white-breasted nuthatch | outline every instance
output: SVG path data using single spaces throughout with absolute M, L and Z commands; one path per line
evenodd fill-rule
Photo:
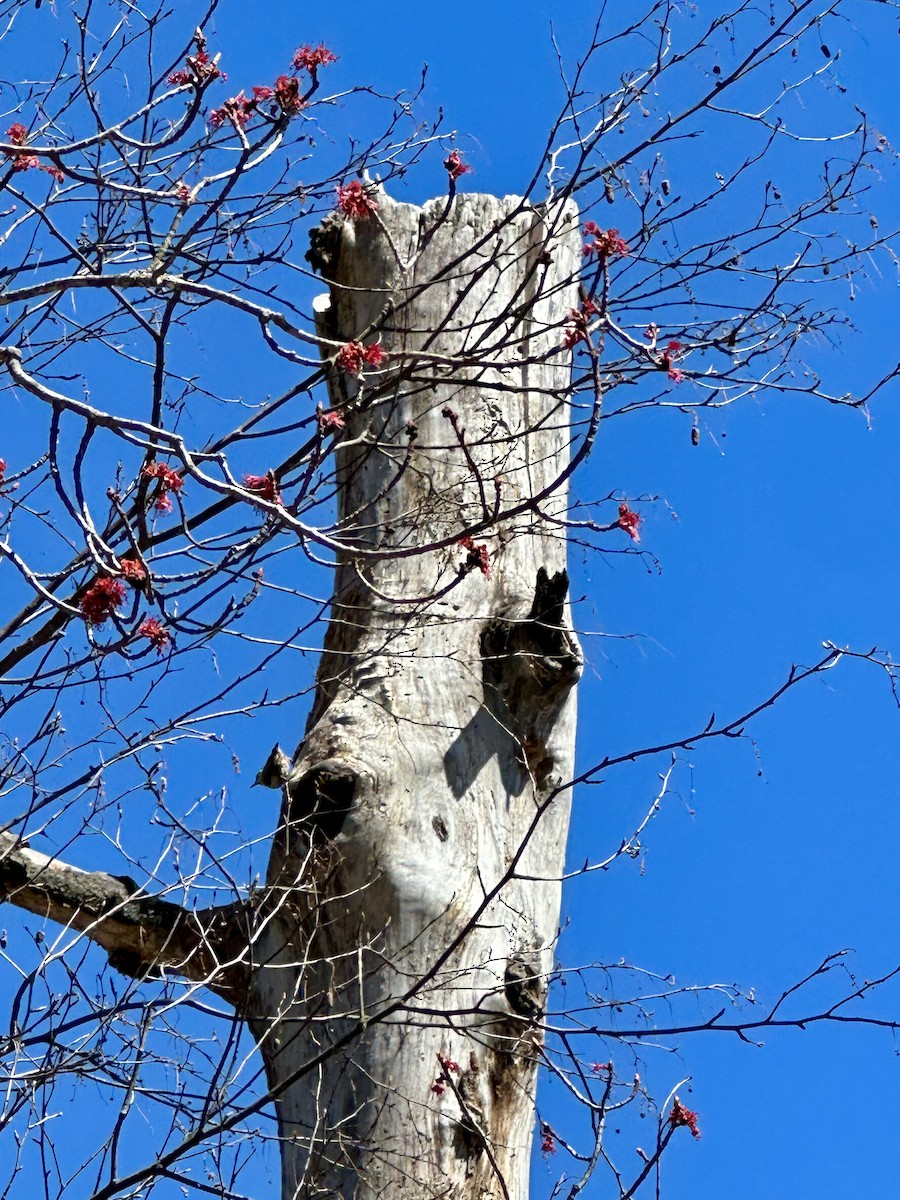
M 291 766 L 291 760 L 277 742 L 273 747 L 264 765 L 255 777 L 254 784 L 273 789 L 279 789 L 286 783 Z

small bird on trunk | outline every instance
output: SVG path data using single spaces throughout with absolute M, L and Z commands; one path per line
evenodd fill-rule
M 255 777 L 254 784 L 273 789 L 279 789 L 286 783 L 292 762 L 277 742 L 273 747 L 264 765 Z

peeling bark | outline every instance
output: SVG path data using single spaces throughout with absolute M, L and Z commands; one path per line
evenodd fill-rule
M 282 828 L 272 853 L 250 1014 L 277 1101 L 283 1140 L 284 1197 L 526 1196 L 540 1025 L 553 959 L 569 801 L 563 785 L 572 775 L 578 649 L 569 628 L 564 536 L 543 514 L 562 515 L 565 488 L 553 489 L 568 462 L 567 357 L 559 351 L 561 323 L 577 301 L 575 278 L 581 245 L 573 208 L 545 214 L 514 199 L 469 196 L 416 208 L 379 198 L 379 221 L 347 222 L 327 239 L 331 293 L 317 302 L 321 331 L 338 342 L 357 340 L 388 311 L 379 335 L 390 357 L 387 368 L 359 381 L 333 370 L 330 397 L 347 424 L 338 454 L 340 534 L 352 546 L 338 562 L 334 601 L 313 711 L 287 778 Z M 330 1045 L 336 1051 L 311 1073 L 303 1065 Z

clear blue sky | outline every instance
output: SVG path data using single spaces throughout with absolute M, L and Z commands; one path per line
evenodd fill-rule
M 900 425 L 896 387 L 874 401 L 869 425 L 860 413 L 794 397 L 753 399 L 702 419 L 700 445 L 691 445 L 689 416 L 671 410 L 636 413 L 605 422 L 595 454 L 573 490 L 584 499 L 617 490 L 632 498 L 644 517 L 643 548 L 651 554 L 572 555 L 573 595 L 588 662 L 581 695 L 580 764 L 700 730 L 714 710 L 720 718 L 744 711 L 782 682 L 792 662 L 811 663 L 821 656 L 821 641 L 900 650 L 900 502 L 896 457 Z M 626 961 L 689 985 L 737 983 L 769 1002 L 834 949 L 856 947 L 851 969 L 863 979 L 899 963 L 897 856 L 900 834 L 900 791 L 896 766 L 900 716 L 881 674 L 848 664 L 808 685 L 755 723 L 747 740 L 681 753 L 669 796 L 643 838 L 643 852 L 571 885 L 564 902 L 563 966 Z M 648 1052 L 638 1066 L 657 1100 L 688 1074 L 694 1081 L 681 1095 L 699 1113 L 703 1139 L 678 1137 L 663 1163 L 665 1200 L 758 1195 L 796 1200 L 893 1192 L 900 1068 L 895 1040 L 887 1032 L 831 1027 L 762 1035 L 763 1050 L 718 1034 L 679 1039 L 676 1053 Z M 430 66 L 420 112 L 443 113 L 475 171 L 462 185 L 501 194 L 518 192 L 529 175 L 561 96 L 550 24 L 569 63 L 590 36 L 596 5 L 547 4 L 342 5 L 274 0 L 254 7 L 222 0 L 214 40 L 236 89 L 273 78 L 299 43 L 324 41 L 340 58 L 326 79 L 332 89 L 367 83 L 388 92 L 416 86 L 423 64 Z M 900 142 L 895 90 L 897 22 L 884 5 L 847 4 L 848 23 L 827 26 L 822 37 L 842 58 L 791 113 L 800 122 L 831 121 L 839 84 L 891 141 Z M 808 352 L 832 392 L 858 391 L 895 361 L 899 307 L 895 267 L 883 253 L 854 299 L 837 283 L 826 302 L 846 310 L 859 327 L 834 348 L 823 341 Z M 640 820 L 656 791 L 665 757 L 622 769 L 576 796 L 570 863 L 607 857 Z M 726 122 L 709 121 L 702 142 L 667 152 L 668 173 L 714 171 L 734 150 Z M 890 151 L 866 201 L 885 231 L 900 224 L 896 166 Z M 437 149 L 395 194 L 416 201 L 442 190 L 445 178 Z M 560 1173 L 577 1171 L 562 1152 L 535 1167 L 535 1197 L 548 1196 Z M 865 1010 L 900 1016 L 900 988 L 868 1000 Z M 273 738 L 258 725 L 241 746 L 247 757 L 262 757 Z M 590 215 L 629 234 L 631 210 L 623 206 Z M 637 1166 L 631 1125 L 618 1138 L 623 1169 Z M 564 1133 L 566 1114 L 546 1098 L 541 1112 Z M 786 188 L 793 183 L 790 154 L 775 159 Z M 679 1013 L 709 1013 L 711 1001 L 678 1008 Z M 184 5 L 184 33 L 196 22 L 195 5 Z M 662 111 L 678 108 L 678 93 L 658 98 Z M 608 1183 L 588 1186 L 587 1197 L 610 1195 Z M 630 1062 L 625 1050 L 613 1052 L 621 1071 Z M 613 4 L 611 22 L 633 6 Z M 695 23 L 714 13 L 699 4 Z M 641 1144 L 653 1146 L 650 1119 Z M 679 25 L 688 35 L 691 5 Z

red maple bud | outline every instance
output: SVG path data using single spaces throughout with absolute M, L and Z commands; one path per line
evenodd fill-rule
M 182 489 L 184 482 L 178 471 L 159 461 L 155 461 L 142 468 L 142 475 L 147 478 L 158 479 L 163 489 L 177 493 Z
M 669 1121 L 673 1129 L 682 1126 L 687 1127 L 695 1139 L 700 1139 L 701 1135 L 698 1125 L 698 1114 L 682 1105 L 677 1095 L 674 1099 L 673 1107 L 669 1115 Z
M 191 83 L 202 85 L 220 77 L 227 78 L 220 70 L 216 61 L 211 59 L 207 51 L 201 49 L 194 55 L 187 57 L 185 61 L 185 69 L 176 70 L 167 77 L 167 82 L 174 86 L 180 86 Z
M 21 122 L 15 122 L 7 130 L 5 136 L 6 140 L 16 146 L 20 146 L 24 145 L 27 139 L 27 129 Z
M 557 1150 L 556 1140 L 553 1134 L 545 1127 L 542 1130 L 541 1151 L 544 1156 L 555 1154 Z
M 273 88 L 266 86 L 252 86 L 253 98 L 258 104 L 274 98 L 275 93 Z
M 593 1074 L 603 1074 L 601 1073 L 611 1074 L 612 1070 L 612 1062 L 603 1063 L 595 1062 L 591 1066 L 591 1070 Z
M 464 174 L 472 172 L 473 168 L 468 164 L 462 162 L 461 153 L 458 149 L 453 149 L 443 164 L 448 173 L 451 182 L 454 182 Z
M 298 114 L 304 106 L 299 87 L 299 79 L 295 76 L 280 75 L 275 81 L 274 94 L 279 106 L 286 115 L 291 116 Z
M 228 119 L 237 127 L 243 127 L 249 122 L 256 108 L 256 100 L 247 98 L 242 91 L 229 99 L 219 108 L 211 111 L 207 119 L 210 128 L 219 129 Z
M 7 469 L 7 464 L 4 459 L 0 458 L 0 486 L 1 488 L 5 481 L 4 479 L 5 473 Z
M 462 572 L 467 573 L 475 568 L 479 569 L 486 578 L 491 578 L 491 563 L 488 549 L 485 544 L 475 544 L 472 536 L 466 535 L 459 539 L 459 544 L 468 551 L 467 559 L 462 568 Z
M 351 341 L 342 346 L 336 357 L 336 364 L 338 369 L 346 373 L 358 376 L 362 374 L 364 366 L 380 366 L 388 357 L 379 344 L 375 343 L 368 346 L 356 341 Z
M 674 365 L 674 358 L 683 351 L 684 347 L 679 341 L 673 339 L 669 341 L 666 349 L 662 354 L 659 361 L 659 368 L 668 372 L 669 379 L 677 383 L 683 381 L 684 375 L 682 371 Z
M 146 582 L 148 575 L 146 570 L 142 563 L 137 559 L 120 559 L 120 572 L 125 579 L 134 586 L 138 586 Z
M 278 490 L 274 472 L 270 470 L 263 476 L 248 474 L 244 476 L 244 485 L 246 489 L 266 501 L 277 504 L 283 504 L 283 498 Z
M 142 477 L 159 480 L 159 488 L 153 502 L 155 511 L 161 514 L 171 512 L 173 507 L 169 492 L 176 493 L 181 491 L 184 481 L 176 470 L 161 462 L 155 461 L 145 466 L 141 471 Z
M 163 624 L 156 617 L 146 617 L 137 629 L 137 636 L 148 639 L 152 647 L 156 649 L 158 654 L 162 655 L 170 640 L 170 634 Z
M 186 207 L 190 205 L 193 199 L 191 190 L 186 183 L 182 182 L 177 185 L 175 192 L 175 197 L 179 200 L 182 207 Z
M 37 155 L 31 154 L 16 154 L 12 156 L 12 170 L 18 172 L 32 169 L 40 167 L 40 160 Z
M 439 1060 L 443 1068 L 450 1073 L 459 1074 L 460 1070 L 459 1064 L 448 1057 L 439 1054 Z
M 104 623 L 125 599 L 126 591 L 124 584 L 108 576 L 100 576 L 83 595 L 80 602 L 80 609 L 85 620 L 91 625 L 99 625 Z
M 314 75 L 320 66 L 325 66 L 337 61 L 336 57 L 323 43 L 314 48 L 308 45 L 303 45 L 295 51 L 292 62 L 293 67 L 298 70 L 303 69 Z
M 626 503 L 619 504 L 619 514 L 617 525 L 626 532 L 637 543 L 641 541 L 639 527 L 641 520 L 641 515 L 631 510 Z
M 317 411 L 317 417 L 319 429 L 323 434 L 330 431 L 341 432 L 345 427 L 345 422 L 340 413 L 334 410 L 326 412 L 320 408 Z
M 431 1086 L 431 1092 L 437 1096 L 442 1096 L 446 1089 L 444 1083 L 440 1079 L 436 1079 L 434 1083 Z
M 590 316 L 596 314 L 598 310 L 590 299 L 586 299 L 579 310 L 570 309 L 568 316 L 571 323 L 564 332 L 563 345 L 568 349 L 572 349 L 581 341 L 588 341 L 587 331 Z
M 377 203 L 359 180 L 355 180 L 346 186 L 337 185 L 338 209 L 354 220 L 367 218 L 376 212 L 378 208 Z
M 585 224 L 584 229 L 587 234 L 593 237 L 593 241 L 584 243 L 583 252 L 586 257 L 596 254 L 602 260 L 618 255 L 623 257 L 629 255 L 630 249 L 627 243 L 620 235 L 618 229 L 613 228 L 603 231 L 594 222 L 590 221 Z

